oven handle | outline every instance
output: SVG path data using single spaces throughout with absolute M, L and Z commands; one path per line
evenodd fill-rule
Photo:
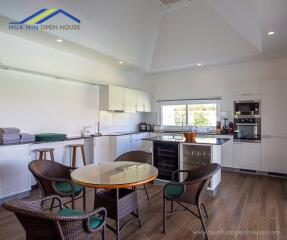
M 240 126 L 257 126 L 260 124 L 258 123 L 235 123 L 235 125 Z

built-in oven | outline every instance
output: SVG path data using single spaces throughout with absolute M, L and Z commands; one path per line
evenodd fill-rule
M 234 139 L 237 140 L 259 141 L 261 140 L 261 120 L 260 118 L 250 117 L 248 118 L 235 118 L 235 126 Z
M 234 107 L 235 117 L 240 117 L 244 118 L 253 117 L 260 117 L 260 101 L 254 101 L 248 100 L 250 101 L 238 101 L 234 102 Z

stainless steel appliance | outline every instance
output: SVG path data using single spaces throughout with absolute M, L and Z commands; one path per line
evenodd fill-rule
M 139 131 L 141 132 L 148 131 L 148 124 L 145 122 L 141 122 L 139 125 Z
M 234 102 L 234 125 L 235 129 L 234 134 L 234 138 L 235 140 L 256 141 L 260 141 L 261 139 L 261 119 L 260 112 L 261 110 L 260 101 L 255 101 L 249 100 L 251 101 L 240 101 Z
M 260 110 L 261 112 L 260 105 L 260 101 L 256 101 L 250 100 L 248 101 L 238 101 L 234 102 L 234 106 L 235 118 L 244 118 L 255 117 L 260 118 Z
M 250 117 L 248 118 L 235 118 L 235 126 L 234 139 L 241 140 L 256 141 L 260 141 L 261 139 L 261 120 L 260 118 Z

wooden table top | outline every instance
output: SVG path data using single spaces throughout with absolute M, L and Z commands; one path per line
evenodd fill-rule
M 97 188 L 126 188 L 145 184 L 154 180 L 158 175 L 158 170 L 153 166 L 149 164 L 139 163 L 135 162 L 131 162 L 119 161 L 120 162 L 98 163 L 79 168 L 73 171 L 71 174 L 72 179 L 77 183 L 88 187 Z

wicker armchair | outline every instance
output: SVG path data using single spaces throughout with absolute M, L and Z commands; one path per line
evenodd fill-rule
M 209 185 L 212 177 L 216 172 L 220 170 L 220 165 L 215 163 L 207 165 L 191 170 L 182 170 L 174 171 L 172 175 L 172 179 L 174 180 L 176 174 L 182 173 L 187 174 L 187 179 L 183 182 L 175 182 L 167 183 L 164 188 L 163 195 L 163 232 L 166 233 L 166 217 L 173 214 L 179 212 L 174 210 L 173 203 L 174 201 L 180 205 L 183 209 L 188 211 L 201 220 L 202 227 L 203 227 L 206 239 L 208 239 L 207 229 L 203 218 L 202 207 L 205 213 L 205 217 L 208 218 L 208 216 L 204 202 L 207 195 L 207 188 Z M 182 203 L 186 203 L 197 207 L 198 213 L 194 212 Z M 166 211 L 166 200 L 171 201 L 171 212 L 167 214 Z
M 101 233 L 103 240 L 105 240 L 105 224 L 107 212 L 105 208 L 99 208 L 91 213 L 86 213 L 64 208 L 61 198 L 57 196 L 50 196 L 42 199 L 33 201 L 23 200 L 12 200 L 3 204 L 3 207 L 8 210 L 15 213 L 19 221 L 25 230 L 27 240 L 88 240 L 93 239 L 96 233 Z M 55 213 L 48 211 L 43 211 L 41 206 L 47 201 L 58 201 L 60 209 L 57 213 Z
M 64 203 L 66 204 L 71 202 L 73 210 L 75 207 L 75 200 L 80 199 L 78 198 L 83 198 L 83 204 L 84 212 L 86 209 L 86 194 L 85 187 L 79 185 L 75 183 L 71 180 L 71 171 L 76 168 L 69 167 L 53 161 L 45 160 L 35 160 L 29 163 L 28 167 L 37 181 L 42 193 L 42 197 L 53 195 L 57 195 L 61 197 L 68 197 L 72 199 Z M 54 200 L 51 205 L 50 209 L 52 209 L 54 205 Z
M 147 152 L 138 150 L 139 151 L 131 151 L 123 154 L 113 161 L 132 161 L 149 164 L 152 164 L 152 154 Z M 150 200 L 146 185 L 147 184 L 145 184 L 143 189 L 139 188 L 136 189 L 139 190 L 144 190 L 146 193 L 147 199 Z

